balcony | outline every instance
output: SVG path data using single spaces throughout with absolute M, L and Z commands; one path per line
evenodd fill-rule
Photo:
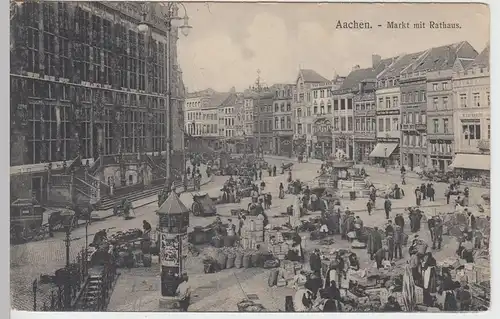
M 419 131 L 425 131 L 427 130 L 427 126 L 426 124 L 418 123 L 420 124 L 415 124 L 415 129 Z
M 401 129 L 407 131 L 411 130 L 415 130 L 415 124 L 402 124 L 401 127 Z

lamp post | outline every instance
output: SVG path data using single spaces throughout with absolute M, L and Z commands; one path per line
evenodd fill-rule
M 170 182 L 171 175 L 172 138 L 174 121 L 171 102 L 172 80 L 171 82 L 172 73 L 171 40 L 172 26 L 179 28 L 184 36 L 188 36 L 189 32 L 192 27 L 189 24 L 189 18 L 185 6 L 180 2 L 161 2 L 160 5 L 166 9 L 162 14 L 163 21 L 166 27 L 166 51 L 167 55 L 166 72 L 166 81 L 167 85 L 166 96 L 166 109 L 167 125 L 166 148 L 166 184 Z M 148 19 L 148 6 L 153 4 L 147 3 L 143 5 L 143 20 L 138 26 L 139 32 L 146 33 L 154 27 Z M 177 16 L 178 3 L 184 8 L 184 17 Z

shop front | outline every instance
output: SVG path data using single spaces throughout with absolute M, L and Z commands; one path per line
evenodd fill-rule
M 399 161 L 399 138 L 398 142 L 392 141 L 378 141 L 373 150 L 369 155 L 370 158 L 374 159 L 375 163 L 380 164 L 383 166 L 387 165 L 392 166 L 398 165 Z
M 302 138 L 294 139 L 293 142 L 293 148 L 295 156 L 297 156 L 301 154 L 306 154 L 307 150 L 307 142 L 305 137 L 300 137 Z
M 488 154 L 468 154 L 460 153 L 455 155 L 455 157 L 450 167 L 456 170 L 469 175 L 474 176 L 488 175 L 489 176 L 491 168 L 490 155 Z

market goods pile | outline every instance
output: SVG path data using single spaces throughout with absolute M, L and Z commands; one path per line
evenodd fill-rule
M 263 267 L 270 264 L 269 260 L 273 260 L 272 254 L 268 253 L 263 253 L 253 249 L 245 249 L 237 247 L 227 247 L 217 248 L 209 247 L 204 252 L 203 262 L 205 273 L 211 273 L 226 269 L 235 268 L 242 268 Z

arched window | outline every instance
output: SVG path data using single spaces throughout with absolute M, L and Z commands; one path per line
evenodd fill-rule
M 325 114 L 324 103 L 323 99 L 320 103 L 320 112 L 321 114 Z
M 278 112 L 279 110 L 279 108 L 278 103 L 276 103 L 274 104 L 275 112 Z
M 302 117 L 302 112 L 301 108 L 298 108 L 297 111 L 297 117 L 300 118 Z

